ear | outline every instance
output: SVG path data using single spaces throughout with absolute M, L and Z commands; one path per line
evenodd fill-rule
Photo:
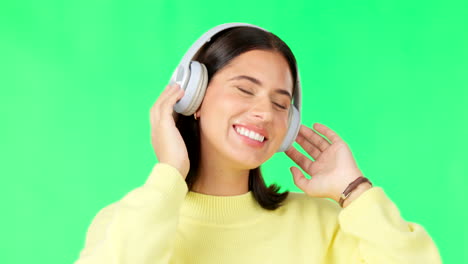
M 198 120 L 199 116 L 200 118 L 200 111 L 201 113 L 200 109 L 200 107 L 194 114 Z

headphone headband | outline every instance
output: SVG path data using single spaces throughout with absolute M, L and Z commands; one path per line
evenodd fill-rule
M 183 65 L 184 67 L 188 67 L 190 62 L 193 58 L 195 55 L 204 44 L 210 41 L 212 37 L 216 35 L 218 33 L 226 29 L 240 26 L 244 26 L 253 27 L 266 31 L 266 30 L 257 26 L 245 23 L 225 23 L 227 24 L 222 24 L 215 27 L 209 30 L 202 35 L 189 49 L 185 54 L 180 63 L 180 65 Z

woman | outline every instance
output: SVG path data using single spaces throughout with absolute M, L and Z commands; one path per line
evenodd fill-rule
M 158 161 L 145 184 L 99 212 L 89 228 L 85 246 L 77 263 L 337 263 L 441 263 L 438 251 L 434 243 L 422 226 L 404 221 L 397 208 L 379 187 L 375 187 L 363 177 L 346 143 L 332 130 L 321 124 L 314 124 L 315 130 L 327 137 L 330 142 L 308 127 L 302 125 L 296 140 L 313 159 L 308 158 L 291 146 L 285 153 L 313 178 L 308 180 L 297 167 L 291 168 L 294 182 L 304 193 L 278 193 L 278 186 L 265 186 L 259 167 L 280 148 L 290 125 L 289 115 L 292 96 L 298 91 L 296 85 L 298 77 L 295 58 L 285 43 L 272 33 L 248 26 L 239 26 L 226 29 L 215 35 L 193 58 L 206 66 L 209 82 L 201 105 L 191 117 L 174 113 L 173 107 L 185 95 L 178 85 L 168 85 L 151 109 L 152 142 Z

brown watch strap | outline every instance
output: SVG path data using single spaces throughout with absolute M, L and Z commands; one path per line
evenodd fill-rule
M 356 179 L 348 185 L 348 186 L 343 192 L 340 197 L 339 203 L 342 208 L 345 201 L 347 197 L 348 198 L 352 191 L 354 191 L 361 183 L 368 182 L 372 187 L 372 184 L 369 179 L 366 178 L 362 176 Z

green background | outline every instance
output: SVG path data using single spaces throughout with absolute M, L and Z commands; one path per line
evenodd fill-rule
M 144 183 L 156 160 L 150 141 L 149 111 L 186 49 L 204 32 L 215 25 L 227 22 L 244 22 L 257 24 L 275 33 L 290 45 L 298 60 L 303 84 L 303 123 L 310 126 L 315 122 L 326 124 L 337 132 L 350 146 L 361 170 L 397 204 L 404 219 L 423 225 L 439 247 L 444 263 L 467 263 L 466 193 L 468 170 L 466 158 L 468 127 L 468 1 L 247 1 L 124 1 L 56 0 L 35 1 L 2 1 L 0 5 L 0 161 L 2 214 L 1 221 L 0 263 L 73 263 L 83 246 L 87 228 L 97 211 Z M 299 191 L 294 185 L 289 170 L 290 160 L 282 153 L 274 156 L 264 167 L 267 183 L 278 182 L 284 190 Z

